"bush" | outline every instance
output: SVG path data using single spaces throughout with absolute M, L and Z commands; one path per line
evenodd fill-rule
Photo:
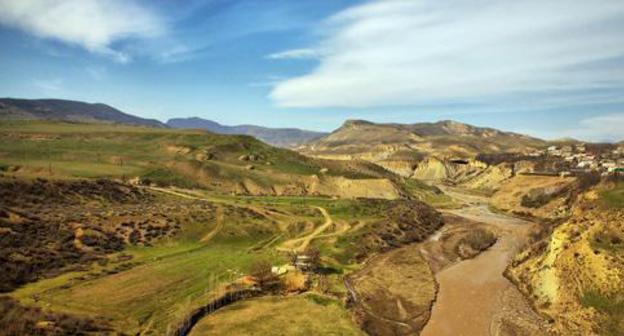
M 578 187 L 580 191 L 584 191 L 587 190 L 601 182 L 601 176 L 599 172 L 590 172 L 588 173 L 584 173 L 577 175 Z
M 466 236 L 461 239 L 458 245 L 464 244 L 469 246 L 474 250 L 479 251 L 483 251 L 493 245 L 497 240 L 496 235 L 492 232 L 486 229 L 479 228 L 469 233 L 467 236 Z

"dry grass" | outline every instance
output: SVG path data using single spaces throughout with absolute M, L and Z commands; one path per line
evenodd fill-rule
M 286 335 L 342 335 L 346 336 L 363 334 L 351 319 L 347 311 L 337 301 L 321 302 L 317 303 L 314 299 L 308 299 L 304 296 L 282 298 L 270 297 L 256 299 L 239 302 L 225 308 L 202 320 L 192 329 L 191 336 L 216 335 L 226 335 L 230 336 L 243 335 L 269 336 Z

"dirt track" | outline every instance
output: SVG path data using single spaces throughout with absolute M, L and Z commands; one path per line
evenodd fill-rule
M 304 251 L 312 240 L 320 235 L 332 225 L 333 221 L 326 209 L 319 207 L 313 207 L 319 210 L 325 219 L 325 222 L 308 235 L 286 241 L 278 248 L 278 250 L 287 251 L 296 251 L 300 252 Z
M 487 205 L 487 199 L 481 197 L 465 195 L 449 190 L 444 190 L 448 194 L 468 205 L 464 208 L 447 212 L 472 220 L 488 224 L 496 228 L 499 238 L 495 245 L 475 258 L 459 262 L 437 273 L 436 277 L 439 287 L 438 295 L 432 310 L 431 317 L 421 334 L 426 336 L 461 335 L 501 335 L 510 334 L 510 329 L 523 334 L 539 335 L 543 321 L 530 308 L 526 301 L 517 290 L 502 274 L 512 258 L 527 239 L 532 223 L 512 217 L 491 212 Z

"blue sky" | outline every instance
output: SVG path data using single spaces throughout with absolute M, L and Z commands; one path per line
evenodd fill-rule
M 504 1 L 414 0 L 360 1 L 348 0 L 229 0 L 145 1 L 133 0 L 0 0 L 0 96 L 26 98 L 60 98 L 106 103 L 133 114 L 165 121 L 174 117 L 199 116 L 226 124 L 247 123 L 279 127 L 291 126 L 329 132 L 349 118 L 408 123 L 449 119 L 526 133 L 546 138 L 573 137 L 596 141 L 624 139 L 624 2 L 617 0 Z

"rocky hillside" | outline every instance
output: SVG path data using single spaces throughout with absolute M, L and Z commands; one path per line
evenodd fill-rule
M 222 125 L 216 122 L 196 117 L 190 118 L 177 118 L 168 120 L 167 125 L 173 128 L 188 129 L 202 129 L 221 134 L 230 134 L 249 135 L 275 146 L 293 148 L 299 146 L 327 135 L 327 133 L 317 132 L 292 128 L 271 128 L 252 125 L 244 125 L 230 126 Z
M 400 124 L 379 124 L 358 120 L 351 120 L 344 123 L 343 126 L 326 136 L 299 148 L 299 152 L 310 156 L 345 160 L 360 159 L 373 162 L 403 176 L 430 179 L 442 179 L 454 174 L 456 169 L 465 170 L 466 167 L 449 165 L 453 159 L 471 159 L 482 153 L 525 152 L 547 145 L 545 141 L 514 133 L 500 131 L 495 129 L 477 127 L 453 121 L 442 121 L 434 123 Z
M 173 235 L 180 229 L 180 225 L 162 205 L 155 206 L 154 196 L 136 188 L 107 180 L 64 182 L 59 181 L 10 179 L 0 178 L 0 270 L 0 292 L 10 291 L 20 285 L 67 271 L 71 266 L 75 270 L 83 266 L 105 259 L 106 254 L 120 251 L 125 244 L 148 246 L 155 241 Z
M 84 102 L 56 99 L 40 99 L 36 100 L 4 98 L 0 100 L 0 120 L 21 119 L 31 120 L 36 119 L 90 122 L 113 123 L 154 127 L 167 127 L 158 120 L 150 119 L 146 119 L 131 115 L 104 104 L 97 103 L 93 104 Z
M 599 186 L 593 187 L 578 195 L 566 218 L 562 219 L 556 227 L 536 233 L 533 244 L 527 247 L 524 252 L 516 257 L 507 274 L 532 301 L 537 310 L 551 317 L 555 334 L 568 335 L 620 335 L 624 327 L 624 252 L 624 182 L 603 181 Z

